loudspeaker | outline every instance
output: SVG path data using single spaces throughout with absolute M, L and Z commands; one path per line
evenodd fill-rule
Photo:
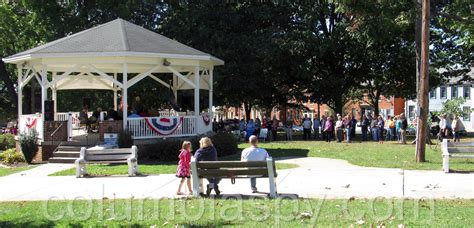
M 83 107 L 86 106 L 89 108 L 87 109 L 91 109 L 91 98 L 85 97 L 83 99 Z
M 45 100 L 44 103 L 45 109 L 44 113 L 45 121 L 53 121 L 54 119 L 54 101 L 52 100 Z

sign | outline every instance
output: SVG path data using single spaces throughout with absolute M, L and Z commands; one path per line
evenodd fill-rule
M 104 145 L 114 145 L 114 146 L 118 145 L 118 134 L 116 133 L 104 133 Z

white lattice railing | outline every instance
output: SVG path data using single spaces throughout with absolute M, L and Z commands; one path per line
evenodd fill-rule
M 133 118 L 127 119 L 127 124 L 128 128 L 131 133 L 133 138 L 136 139 L 157 138 L 168 137 L 178 137 L 193 136 L 197 135 L 197 122 L 195 116 L 184 116 L 183 121 L 176 131 L 169 135 L 164 136 L 159 134 L 151 129 L 146 122 L 145 118 Z M 148 117 L 151 118 L 161 118 L 159 117 Z

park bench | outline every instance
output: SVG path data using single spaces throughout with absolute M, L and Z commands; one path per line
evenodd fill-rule
M 452 143 L 454 142 L 449 142 L 448 139 L 443 139 L 442 146 L 443 166 L 443 170 L 445 173 L 449 173 L 449 161 L 450 157 L 453 158 L 474 158 L 474 142 L 460 142 Z
M 136 146 L 132 146 L 131 148 L 125 148 L 103 149 L 86 149 L 85 147 L 81 147 L 80 156 L 75 162 L 76 168 L 76 177 L 87 175 L 86 164 L 128 164 L 128 176 L 136 176 L 138 172 L 137 153 L 138 151 Z
M 193 192 L 194 196 L 199 196 L 200 191 L 199 188 L 199 178 L 216 178 L 223 179 L 227 178 L 231 179 L 242 178 L 249 178 L 253 177 L 260 178 L 269 178 L 270 193 L 269 197 L 273 198 L 277 197 L 277 191 L 275 181 L 276 176 L 277 178 L 275 163 L 271 157 L 264 161 L 196 161 L 194 157 L 191 160 L 191 165 L 193 185 Z

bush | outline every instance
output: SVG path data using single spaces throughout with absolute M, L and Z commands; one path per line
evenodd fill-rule
M 25 159 L 27 163 L 31 163 L 37 151 L 37 145 L 36 145 L 38 133 L 34 130 L 26 133 L 20 133 L 19 140 L 20 147 Z
M 15 148 L 15 142 L 14 135 L 12 134 L 1 134 L 0 137 L 0 150 L 6 150 L 11 148 Z
M 0 160 L 7 164 L 13 164 L 21 162 L 25 162 L 25 159 L 22 153 L 19 153 L 13 148 L 9 149 L 8 149 L 1 153 L 0 154 Z
M 191 141 L 193 150 L 193 154 L 199 147 L 199 143 L 200 137 L 196 137 L 189 139 L 171 139 L 161 140 L 154 144 L 144 145 L 139 145 L 139 159 L 143 159 L 156 160 L 161 162 L 170 161 L 178 161 L 179 150 L 181 149 L 182 143 L 184 141 Z M 237 142 L 232 134 L 224 133 L 219 133 L 210 137 L 213 143 L 216 148 L 219 157 L 236 154 L 238 150 L 237 146 Z
M 127 129 L 125 130 L 120 130 L 120 132 L 118 134 L 118 144 L 119 148 L 131 148 L 133 144 L 133 141 L 132 136 L 129 130 Z

